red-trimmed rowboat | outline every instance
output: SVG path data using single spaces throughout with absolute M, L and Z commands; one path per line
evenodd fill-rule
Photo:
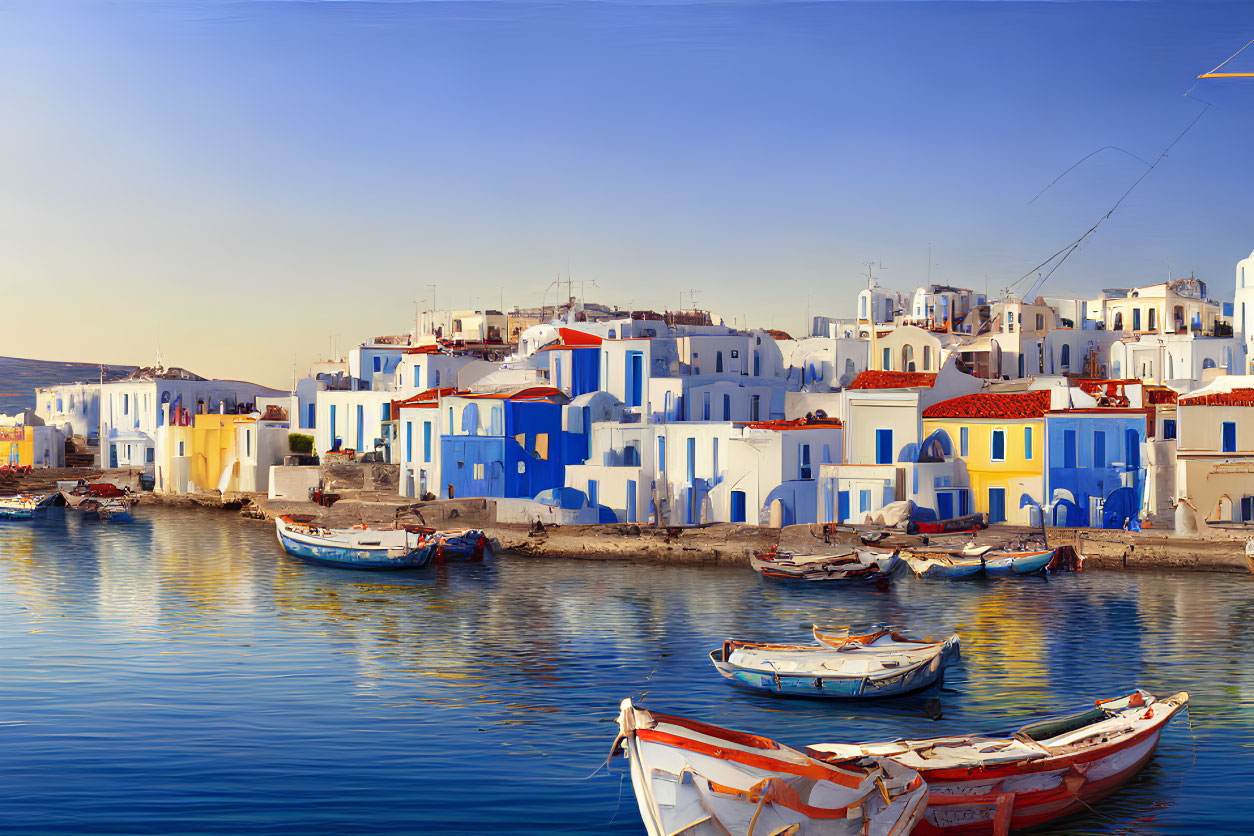
M 622 748 L 629 761 L 633 786 L 644 825 L 650 836 L 722 836 L 831 834 L 835 836 L 907 836 L 920 821 L 928 802 L 928 790 L 916 772 L 888 758 L 864 757 L 833 766 L 763 737 L 727 730 L 688 719 L 643 711 L 624 699 L 618 720 L 620 732 L 612 751 Z
M 1153 755 L 1165 724 L 1189 702 L 1185 692 L 1161 700 L 1140 689 L 1123 697 L 1098 701 L 1093 709 L 1030 724 L 1007 736 L 969 736 L 863 745 L 823 744 L 807 747 L 807 754 L 834 765 L 853 763 L 866 756 L 888 757 L 918 772 L 929 785 L 929 810 L 913 832 L 919 836 L 1002 836 L 1013 830 L 1034 827 L 1087 810 L 1090 804 L 1118 790 L 1132 779 Z

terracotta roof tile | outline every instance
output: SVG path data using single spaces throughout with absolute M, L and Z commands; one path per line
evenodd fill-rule
M 1183 397 L 1179 398 L 1177 403 L 1182 406 L 1254 406 L 1254 388 L 1237 388 L 1230 391 L 1197 396 Z
M 1047 389 L 1026 392 L 1003 394 L 979 393 L 963 396 L 938 403 L 923 411 L 922 418 L 990 418 L 1017 419 L 1040 418 L 1050 409 L 1051 395 Z
M 822 429 L 840 428 L 843 424 L 837 419 L 802 419 L 749 422 L 743 424 L 746 428 L 782 431 L 789 430 Z
M 848 388 L 853 389 L 882 389 L 924 387 L 932 387 L 935 381 L 936 373 L 867 370 L 858 374 Z

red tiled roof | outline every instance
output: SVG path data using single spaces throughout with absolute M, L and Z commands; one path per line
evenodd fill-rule
M 457 397 L 472 399 L 497 399 L 520 400 L 540 400 L 556 396 L 566 397 L 565 393 L 556 388 L 544 386 L 535 386 L 511 391 L 492 393 L 477 393 L 465 392 L 457 393 Z
M 405 399 L 391 402 L 394 412 L 398 409 L 415 407 L 420 408 L 435 407 L 439 397 L 448 397 L 456 392 L 455 386 L 445 388 L 429 389 Z
M 1179 406 L 1254 406 L 1254 388 L 1237 388 L 1227 392 L 1215 393 L 1207 395 L 1180 397 L 1177 402 Z
M 742 425 L 747 428 L 772 430 L 776 431 L 833 428 L 841 428 L 841 422 L 837 419 L 802 419 L 748 422 Z
M 1143 391 L 1144 393 L 1144 402 L 1150 405 L 1169 404 L 1176 404 L 1178 397 L 1176 392 L 1170 389 L 1163 387 L 1154 387 L 1146 386 Z
M 1041 418 L 1050 409 L 1051 395 L 1047 389 L 1026 392 L 1002 394 L 978 393 L 947 400 L 925 409 L 922 414 L 922 418 L 973 418 L 1016 419 Z
M 936 373 L 867 370 L 858 374 L 848 388 L 853 389 L 882 389 L 924 387 L 932 387 L 935 381 Z
M 568 328 L 559 328 L 559 335 L 563 346 L 568 347 L 576 346 L 581 347 L 598 346 L 603 342 L 602 338 L 593 334 L 586 332 Z

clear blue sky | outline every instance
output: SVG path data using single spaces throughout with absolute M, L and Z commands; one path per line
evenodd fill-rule
M 587 297 L 637 307 L 676 307 L 684 289 L 722 316 L 799 332 L 805 312 L 849 316 L 868 261 L 883 262 L 882 283 L 906 289 L 926 280 L 931 241 L 934 279 L 996 291 L 1079 235 L 1110 208 L 1144 166 L 1118 151 L 1101 152 L 1029 205 L 1034 195 L 1079 158 L 1107 144 L 1152 161 L 1202 107 L 1182 95 L 1206 72 L 1254 37 L 1254 6 L 1242 3 L 710 3 L 206 2 L 0 2 L 0 268 L 6 300 L 0 310 L 0 355 L 147 364 L 159 344 L 167 364 L 278 385 L 327 350 L 329 333 L 346 343 L 405 328 L 435 282 L 441 306 L 533 305 L 558 273 L 598 282 Z M 1215 104 L 1108 222 L 1055 274 L 1045 291 L 1079 293 L 1195 272 L 1219 296 L 1231 296 L 1234 263 L 1254 247 L 1254 81 L 1203 81 L 1193 93 Z M 1254 46 L 1224 69 L 1254 71 Z

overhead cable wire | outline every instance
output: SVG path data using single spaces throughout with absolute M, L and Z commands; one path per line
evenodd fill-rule
M 1006 290 L 1010 290 L 1058 259 L 1057 263 L 1033 286 L 1039 288 L 1083 242 L 1090 235 L 1117 209 L 1136 186 L 1166 157 L 1168 153 L 1192 128 L 1213 104 L 1191 95 L 1196 83 L 1183 95 L 1202 104 L 1203 108 L 1157 157 L 1120 197 L 1108 212 L 1075 241 L 1062 248 L 1009 285 Z M 1199 75 L 1197 79 L 1241 77 L 1254 77 L 1254 73 L 1217 73 L 1220 69 L 1243 52 L 1254 43 L 1252 39 L 1209 72 Z M 1144 163 L 1142 159 L 1117 146 L 1103 146 L 1080 160 L 1057 177 L 1029 201 L 1029 205 L 1068 173 L 1093 155 L 1110 148 L 1121 151 Z
M 1254 77 L 1254 73 L 1217 73 L 1217 71 L 1246 49 L 1252 44 L 1254 44 L 1254 40 L 1251 40 L 1231 56 L 1209 72 L 1196 77 L 1199 79 L 1218 78 L 1247 77 Z

